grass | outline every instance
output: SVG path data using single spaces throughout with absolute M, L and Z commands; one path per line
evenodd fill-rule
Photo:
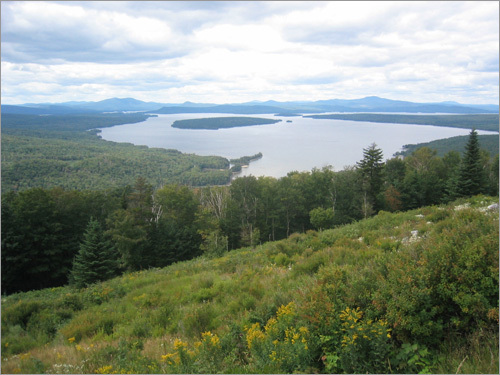
M 435 373 L 498 373 L 498 295 L 478 294 L 480 290 L 498 290 L 498 212 L 484 209 L 499 199 L 479 196 L 440 207 L 428 207 L 398 214 L 381 213 L 373 218 L 334 229 L 293 235 L 285 240 L 232 251 L 219 258 L 209 259 L 202 257 L 163 268 L 132 273 L 80 290 L 64 287 L 2 296 L 2 373 L 159 373 L 197 372 L 256 373 L 292 371 L 306 372 L 325 371 L 337 355 L 339 367 L 347 352 L 335 352 L 329 344 L 320 344 L 322 335 L 333 335 L 335 325 L 340 324 L 339 315 L 345 308 L 360 308 L 363 314 L 360 327 L 370 326 L 369 320 L 386 319 L 392 331 L 384 354 L 391 350 L 395 359 L 403 343 L 418 343 L 419 347 L 430 349 L 426 366 Z M 262 341 L 259 353 L 247 346 L 248 329 L 257 322 L 261 328 L 278 316 L 281 308 L 292 301 L 297 313 L 272 336 L 253 331 Z M 435 321 L 438 344 L 415 324 L 425 317 L 418 307 L 428 302 L 430 311 L 438 311 L 448 288 L 457 288 L 453 310 L 439 312 Z M 299 360 L 286 357 L 287 353 L 298 349 L 286 340 L 285 332 L 298 332 L 299 327 L 308 327 L 311 340 L 317 343 L 308 355 L 297 350 Z M 455 256 L 454 267 L 464 267 L 466 280 L 457 281 L 453 272 L 446 284 L 433 278 L 439 264 Z M 445 246 L 454 241 L 459 242 L 468 258 L 463 258 Z M 410 356 L 394 372 L 412 372 L 426 367 L 409 368 Z M 396 277 L 402 269 L 411 282 Z M 364 357 L 355 358 L 351 355 L 349 364 L 362 361 Z M 277 358 L 272 347 L 281 348 Z M 478 295 L 466 294 L 475 287 Z M 367 355 L 361 351 L 352 351 L 359 356 Z M 398 321 L 402 317 L 406 320 L 406 325 Z M 320 361 L 326 354 L 327 362 Z M 452 316 L 447 323 L 442 320 Z

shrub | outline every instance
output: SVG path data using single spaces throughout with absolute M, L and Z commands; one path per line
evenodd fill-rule
M 25 329 L 32 315 L 40 311 L 43 307 L 42 303 L 35 301 L 26 301 L 20 300 L 13 305 L 9 306 L 2 310 L 2 325 L 7 324 L 15 326 L 15 325 L 19 325 Z
M 215 319 L 217 315 L 211 303 L 202 303 L 201 305 L 195 306 L 190 309 L 185 315 L 183 320 L 179 321 L 180 326 L 182 332 L 189 336 L 193 337 L 200 336 L 202 332 L 204 332 L 212 330 L 216 327 L 216 323 Z
M 61 328 L 60 331 L 65 338 L 69 340 L 73 338 L 74 341 L 79 342 L 82 338 L 91 337 L 101 331 L 104 335 L 112 335 L 116 324 L 122 320 L 120 316 L 113 310 L 93 308 L 93 309 L 84 310 L 73 318 L 70 322 Z
M 275 317 L 270 318 L 262 329 L 260 324 L 257 322 L 246 328 L 246 340 L 248 349 L 256 366 L 256 370 L 273 369 L 285 373 L 291 373 L 299 371 L 303 371 L 311 365 L 312 357 L 310 347 L 313 344 L 310 339 L 310 334 L 308 328 L 304 326 L 297 327 L 300 323 L 297 316 L 295 304 L 291 301 L 287 306 L 282 305 L 278 310 Z
M 327 372 L 334 373 L 341 371 L 345 373 L 388 373 L 389 355 L 391 347 L 390 341 L 391 339 L 390 329 L 386 320 L 379 320 L 363 319 L 363 313 L 359 308 L 353 309 L 347 308 L 340 313 L 341 326 L 339 330 L 332 331 L 332 335 L 326 336 L 321 336 L 321 342 L 323 347 L 324 355 L 322 358 Z

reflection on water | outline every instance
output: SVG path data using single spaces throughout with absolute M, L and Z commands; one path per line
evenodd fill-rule
M 264 157 L 251 163 L 249 167 L 243 169 L 241 175 L 282 177 L 292 170 L 305 171 L 330 165 L 336 170 L 341 170 L 344 166 L 353 165 L 363 157 L 363 149 L 374 142 L 383 150 L 385 159 L 389 158 L 405 144 L 426 142 L 438 139 L 469 134 L 470 130 L 453 128 L 417 125 L 389 124 L 335 120 L 322 120 L 298 117 L 284 117 L 269 115 L 253 115 L 251 116 L 283 120 L 275 124 L 213 130 L 178 129 L 170 127 L 175 120 L 194 118 L 238 116 L 230 114 L 174 114 L 149 118 L 145 122 L 118 126 L 102 129 L 101 136 L 106 140 L 178 150 L 184 153 L 194 153 L 200 155 L 216 155 L 232 158 L 253 155 L 261 151 Z M 492 133 L 477 131 L 481 134 Z

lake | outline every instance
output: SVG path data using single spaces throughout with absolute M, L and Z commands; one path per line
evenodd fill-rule
M 228 158 L 236 158 L 253 155 L 262 152 L 263 157 L 242 170 L 240 176 L 247 175 L 281 177 L 294 170 L 305 171 L 330 165 L 335 170 L 342 170 L 345 166 L 354 165 L 363 158 L 363 149 L 375 142 L 383 151 L 385 160 L 391 158 L 393 154 L 401 150 L 403 145 L 419 143 L 461 135 L 468 135 L 471 130 L 436 126 L 377 123 L 295 117 L 285 117 L 269 115 L 250 115 L 256 117 L 283 120 L 275 124 L 212 130 L 179 129 L 170 127 L 175 120 L 199 118 L 237 116 L 233 114 L 197 114 L 158 115 L 140 123 L 122 125 L 101 129 L 101 137 L 106 140 L 118 142 L 126 142 L 138 145 L 178 150 L 184 153 L 192 153 L 205 156 L 216 155 Z M 494 134 L 494 132 L 478 131 L 478 134 Z

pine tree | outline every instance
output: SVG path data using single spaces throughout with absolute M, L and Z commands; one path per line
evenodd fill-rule
M 472 129 L 465 150 L 460 169 L 458 184 L 458 194 L 461 196 L 472 196 L 481 193 L 484 181 L 480 155 L 480 149 L 476 129 Z
M 377 211 L 382 208 L 382 199 L 380 195 L 384 181 L 383 176 L 384 171 L 383 154 L 381 149 L 377 148 L 377 144 L 373 143 L 367 148 L 363 149 L 363 159 L 357 163 L 357 170 L 361 173 L 365 200 L 365 206 L 370 204 L 373 205 L 374 210 Z
M 87 226 L 83 241 L 80 245 L 79 251 L 75 257 L 70 278 L 70 282 L 77 287 L 81 288 L 89 285 L 93 283 L 106 280 L 116 275 L 117 267 L 117 262 L 114 256 L 113 248 L 110 242 L 104 238 L 104 234 L 101 226 L 98 221 L 91 218 Z

